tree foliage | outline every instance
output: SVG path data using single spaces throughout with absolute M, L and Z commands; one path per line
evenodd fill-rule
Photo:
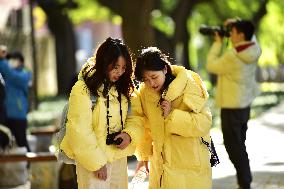
M 110 21 L 117 24 L 121 24 L 122 21 L 120 16 L 114 13 L 108 8 L 101 6 L 97 1 L 91 0 L 82 0 L 78 1 L 78 9 L 73 9 L 69 11 L 68 12 L 68 13 L 74 24 L 78 24 L 84 22 L 82 21 L 90 20 L 99 22 L 102 21 Z
M 283 51 L 284 47 L 284 11 L 283 13 L 284 7 L 284 1 L 280 0 L 271 0 L 268 5 L 267 8 L 267 13 L 260 24 L 259 35 L 259 39 L 261 44 L 263 48 L 261 60 L 260 64 L 263 66 L 267 65 L 271 65 L 284 64 L 284 55 Z
M 185 67 L 198 70 L 202 69 L 205 62 L 208 50 L 212 41 L 212 37 L 202 36 L 198 31 L 201 24 L 216 25 L 223 24 L 224 20 L 228 18 L 240 17 L 240 18 L 253 20 L 256 24 L 257 30 L 256 36 L 258 37 L 263 50 L 263 54 L 261 61 L 261 65 L 284 63 L 284 55 L 281 51 L 284 47 L 284 41 L 283 37 L 284 32 L 283 25 L 283 21 L 284 0 L 241 0 L 237 1 L 233 0 L 140 0 L 122 0 L 118 1 L 108 0 L 80 0 L 78 3 L 78 8 L 73 10 L 63 9 L 62 13 L 68 13 L 74 24 L 77 24 L 85 20 L 104 21 L 110 21 L 121 25 L 124 40 L 131 49 L 136 55 L 141 48 L 154 45 L 169 53 L 171 57 L 180 62 Z M 61 0 L 66 2 L 71 0 Z

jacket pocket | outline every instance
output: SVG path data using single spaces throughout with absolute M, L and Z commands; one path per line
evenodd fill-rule
M 200 144 L 198 138 L 188 137 L 184 137 L 176 135 L 171 135 L 171 166 L 180 169 L 184 169 L 196 167 L 200 167 Z

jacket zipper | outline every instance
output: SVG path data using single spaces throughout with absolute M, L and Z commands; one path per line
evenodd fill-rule
M 162 187 L 162 183 L 163 173 L 165 171 L 162 171 L 162 173 L 160 177 L 160 189 Z

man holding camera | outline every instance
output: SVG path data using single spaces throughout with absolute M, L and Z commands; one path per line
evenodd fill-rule
M 232 48 L 220 55 L 222 48 L 222 41 L 223 37 L 216 30 L 215 35 L 215 40 L 208 54 L 206 67 L 209 72 L 217 75 L 216 105 L 221 108 L 221 124 L 223 135 L 224 144 L 230 159 L 236 170 L 239 189 L 250 189 L 252 178 L 247 151 L 246 150 L 245 142 L 246 138 L 247 124 L 250 117 L 250 105 L 258 93 L 258 86 L 255 77 L 258 60 L 261 54 L 261 49 L 255 40 L 253 40 L 254 26 L 251 21 L 236 19 L 234 20 L 230 19 L 225 22 L 225 27 L 230 29 L 230 40 L 232 44 Z

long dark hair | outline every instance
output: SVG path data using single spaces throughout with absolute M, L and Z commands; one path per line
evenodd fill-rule
M 82 71 L 82 75 L 85 82 L 90 91 L 95 95 L 98 95 L 97 89 L 103 84 L 105 85 L 104 89 L 103 94 L 106 98 L 108 86 L 110 85 L 108 75 L 108 66 L 111 65 L 114 69 L 115 64 L 120 56 L 124 58 L 126 62 L 126 69 L 119 79 L 119 80 L 114 83 L 118 92 L 124 95 L 129 100 L 134 87 L 132 79 L 133 73 L 133 69 L 131 56 L 128 47 L 119 39 L 114 39 L 109 37 L 99 46 L 93 58 L 94 64 L 88 64 Z
M 168 56 L 164 54 L 156 47 L 147 47 L 149 48 L 142 49 L 142 50 L 141 54 L 137 57 L 135 71 L 135 77 L 138 81 L 142 81 L 142 75 L 145 70 L 152 71 L 162 71 L 166 66 L 167 70 L 165 81 L 162 90 L 167 89 L 168 86 L 175 77 L 173 76 L 172 71 L 170 66 L 171 64 L 168 59 Z

